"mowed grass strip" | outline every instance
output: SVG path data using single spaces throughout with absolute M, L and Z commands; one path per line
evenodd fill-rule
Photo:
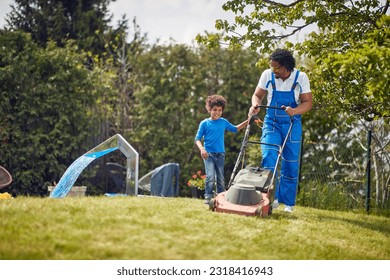
M 133 260 L 254 260 L 258 259 L 277 260 L 356 260 L 360 259 L 375 260 L 390 259 L 390 219 L 363 213 L 328 211 L 296 206 L 294 213 L 286 213 L 277 209 L 267 218 L 259 218 L 213 212 L 201 200 L 187 198 L 135 197 L 99 197 L 66 198 L 62 199 L 23 197 L 0 201 L 0 260 L 120 260 L 124 259 Z

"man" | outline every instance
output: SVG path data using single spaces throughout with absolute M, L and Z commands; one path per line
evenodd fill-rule
M 285 204 L 285 212 L 292 212 L 295 204 L 298 179 L 300 145 L 302 132 L 301 115 L 309 111 L 312 107 L 312 94 L 310 88 L 310 83 L 306 74 L 295 69 L 296 63 L 290 51 L 278 49 L 271 54 L 269 61 L 270 69 L 265 70 L 262 74 L 251 99 L 252 105 L 250 109 L 250 114 L 257 114 L 261 109 L 255 107 L 261 104 L 264 97 L 267 96 L 267 106 L 282 107 L 285 110 L 280 110 L 267 108 L 266 114 L 264 120 L 261 142 L 272 144 L 282 145 L 288 131 L 291 117 L 293 118 L 293 125 L 290 137 L 289 136 L 282 154 L 282 160 L 280 181 L 276 183 L 275 198 L 273 205 L 274 210 L 281 203 Z M 267 145 L 261 145 L 262 155 L 262 167 L 274 171 L 278 154 L 278 150 L 271 146 Z

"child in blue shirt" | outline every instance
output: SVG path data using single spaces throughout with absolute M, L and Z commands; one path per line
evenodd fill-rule
M 222 95 L 212 95 L 207 97 L 205 106 L 211 117 L 201 121 L 195 138 L 195 143 L 200 150 L 201 156 L 204 161 L 206 177 L 205 186 L 205 202 L 207 205 L 212 197 L 213 186 L 216 178 L 217 188 L 217 193 L 225 191 L 224 170 L 225 155 L 224 136 L 226 130 L 235 133 L 244 127 L 248 124 L 249 119 L 235 126 L 221 116 L 226 106 L 227 101 Z M 203 138 L 204 145 L 201 143 Z

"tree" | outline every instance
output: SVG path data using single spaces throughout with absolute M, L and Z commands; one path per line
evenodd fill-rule
M 20 32 L 0 31 L 0 46 L 2 50 L 0 57 L 0 157 L 3 163 L 12 174 L 14 179 L 10 192 L 14 195 L 24 194 L 35 195 L 45 195 L 47 185 L 57 181 L 71 163 L 82 154 L 89 150 L 88 141 L 91 136 L 98 115 L 91 113 L 96 101 L 106 88 L 98 78 L 95 72 L 88 70 L 84 67 L 85 55 L 77 53 L 77 48 L 69 43 L 62 49 L 49 42 L 46 48 L 41 48 L 33 42 L 29 34 Z
M 136 61 L 137 66 L 134 70 L 135 89 L 133 97 L 134 109 L 130 114 L 134 121 L 134 126 L 129 138 L 135 145 L 140 154 L 141 162 L 141 172 L 146 173 L 158 166 L 168 162 L 179 162 L 182 170 L 190 156 L 193 145 L 193 135 L 196 124 L 192 120 L 192 112 L 203 87 L 195 87 L 194 84 L 201 84 L 201 77 L 196 71 L 198 67 L 198 60 L 195 54 L 187 47 L 183 45 L 175 45 L 163 46 L 155 45 L 138 57 Z
M 222 9 L 236 13 L 235 22 L 231 23 L 220 19 L 216 20 L 216 27 L 222 33 L 198 35 L 197 41 L 211 47 L 227 44 L 230 49 L 245 46 L 262 53 L 258 66 L 266 67 L 268 60 L 267 56 L 275 47 L 284 47 L 295 51 L 296 57 L 303 62 L 297 65 L 306 66 L 305 71 L 309 74 L 314 95 L 314 108 L 305 119 L 305 140 L 317 142 L 332 139 L 335 134 L 348 135 L 353 131 L 363 131 L 365 127 L 373 126 L 373 153 L 376 202 L 383 204 L 388 203 L 388 159 L 383 152 L 388 150 L 389 144 L 388 138 L 377 136 L 387 130 L 390 116 L 389 106 L 390 102 L 389 87 L 390 33 L 389 0 L 381 0 L 320 1 L 314 0 L 278 1 L 265 0 L 259 1 L 243 0 L 245 1 L 232 0 L 225 3 Z M 355 141 L 345 138 L 332 143 L 329 152 L 337 149 L 338 156 L 334 155 L 320 157 L 314 165 L 304 165 L 303 168 L 310 168 L 318 172 L 317 166 L 336 166 L 336 173 L 347 171 L 352 179 L 355 173 L 348 170 L 349 166 L 353 169 L 356 163 L 362 162 L 363 154 L 356 154 L 356 161 L 344 163 L 337 157 L 349 151 L 344 145 L 363 146 L 364 140 Z M 325 147 L 321 146 L 310 150 L 306 149 L 304 156 L 321 151 Z M 353 129 L 345 126 L 345 120 L 356 125 Z M 309 35 L 297 39 L 296 35 L 304 32 Z M 359 170 L 364 170 L 365 166 L 361 164 Z M 362 187 L 361 179 L 357 189 Z M 356 126 L 359 122 L 365 125 Z
M 181 172 L 181 186 L 185 185 L 186 181 L 193 173 L 204 168 L 198 151 L 194 146 L 194 138 L 200 121 L 208 116 L 205 106 L 205 98 L 212 94 L 222 94 L 228 99 L 228 105 L 224 116 L 236 124 L 246 119 L 249 108 L 250 97 L 258 77 L 258 73 L 253 69 L 258 57 L 248 50 L 232 51 L 221 49 L 209 50 L 205 48 L 192 49 L 184 45 L 171 45 L 165 46 L 153 45 L 150 50 L 139 55 L 135 62 L 136 67 L 133 73 L 135 84 L 133 99 L 134 105 L 134 110 L 130 112 L 134 125 L 132 131 L 127 136 L 140 154 L 141 162 L 140 166 L 142 175 L 167 162 L 176 162 L 180 164 Z M 226 161 L 226 175 L 229 176 L 235 161 L 241 140 L 240 134 L 228 134 L 225 141 L 227 154 Z
M 328 53 L 327 56 L 323 55 L 317 61 L 316 67 L 313 71 L 313 86 L 318 93 L 317 103 L 318 102 L 327 108 L 333 108 L 342 113 L 347 113 L 350 118 L 371 120 L 373 118 L 383 118 L 388 120 L 390 116 L 390 110 L 388 104 L 390 104 L 390 84 L 389 82 L 390 70 L 388 63 L 390 59 L 390 17 L 384 16 L 378 23 L 378 29 L 368 32 L 363 40 L 353 44 L 353 47 L 341 52 Z M 308 42 L 302 46 L 306 49 L 311 46 L 315 45 L 315 42 Z
M 389 89 L 389 80 L 390 72 L 388 63 L 390 56 L 389 27 L 390 21 L 388 13 L 389 5 L 389 0 L 355 0 L 319 1 L 315 0 L 275 1 L 267 0 L 259 1 L 243 0 L 245 1 L 234 0 L 225 2 L 223 9 L 227 11 L 232 11 L 237 15 L 234 23 L 230 23 L 225 20 L 216 20 L 216 27 L 225 34 L 209 34 L 197 36 L 197 41 L 212 46 L 222 43 L 227 43 L 232 49 L 249 44 L 250 49 L 257 50 L 264 54 L 269 52 L 284 41 L 285 47 L 290 48 L 314 60 L 313 71 L 309 74 L 312 81 L 316 106 L 326 106 L 327 110 L 336 114 L 347 113 L 348 117 L 358 119 L 373 115 L 377 118 L 388 118 L 390 114 L 387 104 L 390 104 Z M 286 41 L 293 35 L 306 30 L 311 27 L 316 27 L 303 42 Z
M 123 32 L 118 32 L 109 43 L 108 48 L 107 48 L 111 58 L 103 61 L 104 67 L 112 72 L 113 84 L 116 92 L 114 96 L 108 97 L 111 110 L 110 114 L 107 117 L 107 121 L 111 124 L 109 129 L 112 134 L 118 133 L 124 135 L 133 129 L 133 121 L 131 117 L 131 114 L 134 109 L 133 96 L 136 82 L 134 76 L 135 69 L 137 68 L 137 58 L 148 51 L 147 36 L 142 34 L 139 26 L 134 18 L 133 23 L 132 36 L 129 42 L 127 42 L 127 35 L 131 33 L 128 30 L 127 25 L 123 27 Z M 124 18 L 123 23 L 127 22 Z
M 109 24 L 111 17 L 108 12 L 108 6 L 111 0 L 76 0 L 72 1 L 64 0 L 53 0 L 49 1 L 31 0 L 15 0 L 15 5 L 11 5 L 12 10 L 7 20 L 10 30 L 20 30 L 32 34 L 32 39 L 41 46 L 45 46 L 49 40 L 56 42 L 58 46 L 64 46 L 69 39 L 76 41 L 78 46 L 83 50 L 89 51 L 93 54 L 101 56 L 106 52 L 105 43 L 106 41 L 104 37 L 110 30 Z

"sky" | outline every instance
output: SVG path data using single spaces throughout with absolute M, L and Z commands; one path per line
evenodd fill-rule
M 117 21 L 125 14 L 129 22 L 129 32 L 132 32 L 132 20 L 136 17 L 137 24 L 140 26 L 142 35 L 146 33 L 150 42 L 154 43 L 158 38 L 161 43 L 168 42 L 171 37 L 177 43 L 193 45 L 197 34 L 204 34 L 204 31 L 215 32 L 215 19 L 226 19 L 230 21 L 234 21 L 234 14 L 227 12 L 222 9 L 222 5 L 227 0 L 118 0 L 110 4 L 109 9 L 113 16 L 113 20 L 112 25 L 116 25 Z M 4 27 L 5 22 L 4 16 L 11 11 L 10 5 L 14 3 L 14 0 L 0 0 L 0 27 Z

